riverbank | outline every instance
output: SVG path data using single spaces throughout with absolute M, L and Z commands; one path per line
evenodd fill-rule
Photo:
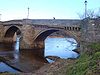
M 76 60 L 77 59 L 58 59 L 54 62 L 49 64 L 46 64 L 42 67 L 36 71 L 32 73 L 19 73 L 16 75 L 66 75 L 66 71 L 68 66 L 74 64 Z M 10 75 L 9 73 L 8 75 Z
M 54 62 L 50 64 L 47 64 L 45 65 L 34 73 L 22 74 L 19 75 L 100 75 L 100 43 L 94 43 L 92 44 L 87 47 L 88 49 L 88 51 L 82 53 L 79 58 L 75 59 L 58 59 Z
M 46 64 L 42 67 L 36 71 L 32 73 L 19 73 L 16 75 L 100 75 L 100 44 L 96 43 L 92 44 L 88 46 L 88 51 L 82 53 L 79 58 L 75 59 L 62 59 L 58 58 L 55 62 L 48 64 Z M 1 73 L 0 75 L 9 75 L 11 74 L 7 74 Z

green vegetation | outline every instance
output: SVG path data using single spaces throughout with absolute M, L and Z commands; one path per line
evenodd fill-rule
M 0 62 L 5 61 L 6 61 L 6 59 L 0 56 Z
M 0 56 L 0 61 L 4 60 L 2 59 L 4 58 Z
M 86 53 L 81 54 L 79 59 L 72 65 L 69 65 L 67 68 L 67 73 L 66 71 L 67 74 L 65 75 L 100 75 L 100 44 L 98 43 L 94 43 L 88 46 L 89 50 L 91 49 L 90 54 L 89 51 L 84 52 Z
M 6 72 L 3 72 L 5 73 L 0 73 L 0 75 L 17 75 L 15 74 L 10 73 Z

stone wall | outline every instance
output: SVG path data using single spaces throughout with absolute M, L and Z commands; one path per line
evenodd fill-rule
M 81 44 L 83 49 L 81 50 L 88 50 L 86 48 L 89 44 L 99 42 L 100 44 L 100 18 L 92 19 L 87 19 L 89 18 L 82 20 L 81 25 L 82 31 L 81 40 Z
M 79 26 L 80 24 L 80 20 L 78 19 L 32 19 L 31 22 L 32 24 L 43 25 L 59 25 L 64 26 L 62 25 L 66 26 L 70 26 L 75 25 Z
M 98 19 L 87 19 L 87 21 L 84 21 L 84 22 L 83 26 L 84 24 L 83 36 L 85 41 L 90 42 L 100 42 L 100 18 L 96 18 Z
M 22 34 L 20 46 L 21 49 L 32 49 L 33 47 L 33 39 L 35 32 L 34 28 L 30 25 L 23 25 L 21 32 L 22 30 Z
M 0 42 L 4 41 L 2 40 L 2 38 L 3 40 L 4 30 L 2 22 L 0 22 Z

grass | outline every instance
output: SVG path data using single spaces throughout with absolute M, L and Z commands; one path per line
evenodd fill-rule
M 89 53 L 89 51 L 84 53 L 80 55 L 80 58 L 78 59 L 77 60 L 73 65 L 69 65 L 67 69 L 66 75 L 100 75 L 100 44 L 98 43 L 94 43 L 88 46 L 92 51 L 90 51 L 92 53 Z

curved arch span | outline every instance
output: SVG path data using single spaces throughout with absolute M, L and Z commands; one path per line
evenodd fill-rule
M 50 29 L 50 30 L 46 30 L 41 32 L 36 36 L 34 41 L 43 41 L 51 34 L 60 30 Z
M 47 29 L 49 30 L 40 31 L 40 33 L 36 35 L 36 38 L 35 36 L 34 41 L 43 41 L 51 34 L 58 31 L 64 32 L 65 36 L 64 34 L 64 37 L 74 38 L 78 43 L 79 41 L 78 37 L 73 33 L 75 32 L 68 31 L 61 29 Z
M 59 29 L 48 29 L 50 30 L 46 30 L 42 31 L 38 34 L 36 36 L 33 41 L 34 41 L 34 48 L 44 48 L 44 40 L 51 34 L 58 31 L 63 31 L 66 35 L 65 36 L 70 38 L 74 38 L 75 39 L 77 43 L 79 43 L 77 35 L 76 37 L 75 34 L 72 32 Z
M 15 33 L 15 31 L 17 35 L 21 35 L 21 32 L 19 28 L 15 26 L 11 26 L 6 32 L 4 36 L 5 37 L 13 37 Z

